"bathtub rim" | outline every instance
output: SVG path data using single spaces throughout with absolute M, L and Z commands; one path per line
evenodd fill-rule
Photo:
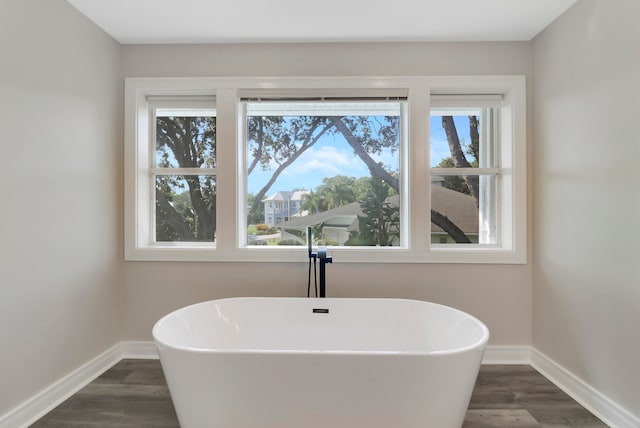
M 242 297 L 232 297 L 208 300 L 188 305 L 169 312 L 157 321 L 152 328 L 152 335 L 156 346 L 160 352 L 160 346 L 177 351 L 184 351 L 192 353 L 222 355 L 311 355 L 362 356 L 366 355 L 375 356 L 414 357 L 419 356 L 451 356 L 479 350 L 483 353 L 490 336 L 489 328 L 480 320 L 467 312 L 450 306 L 433 302 L 414 299 L 400 298 L 370 298 L 336 297 L 325 298 L 289 297 L 258 297 L 244 296 Z M 395 351 L 369 350 L 365 351 L 359 350 L 315 350 L 293 349 L 246 349 L 242 348 L 228 349 L 203 348 L 188 346 L 177 346 L 160 339 L 157 333 L 167 319 L 178 312 L 202 305 L 209 305 L 215 302 L 222 302 L 232 300 L 316 300 L 320 303 L 332 300 L 390 301 L 410 302 L 440 307 L 463 315 L 478 325 L 482 331 L 482 335 L 480 339 L 469 345 L 452 349 L 431 351 Z

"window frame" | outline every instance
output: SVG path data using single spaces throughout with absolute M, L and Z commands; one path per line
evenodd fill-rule
M 408 132 L 408 143 L 400 152 L 403 219 L 405 226 L 405 247 L 330 247 L 336 262 L 411 263 L 454 263 L 525 264 L 527 259 L 526 156 L 526 88 L 524 76 L 414 76 L 410 77 L 287 77 L 125 78 L 125 260 L 154 261 L 200 261 L 275 262 L 307 261 L 306 247 L 284 247 L 246 246 L 246 230 L 241 230 L 244 199 L 245 180 L 244 125 L 239 99 L 251 94 L 289 94 L 301 97 L 309 94 L 346 97 L 351 96 L 379 97 L 404 92 L 407 97 L 406 113 L 403 118 Z M 511 174 L 508 189 L 511 203 L 499 205 L 500 215 L 512 219 L 506 232 L 510 239 L 496 246 L 460 245 L 433 247 L 430 241 L 430 203 L 429 118 L 431 110 L 431 97 L 443 95 L 496 95 L 502 95 L 500 130 L 503 165 Z M 144 228 L 144 210 L 139 207 L 145 200 L 144 152 L 149 148 L 148 101 L 149 96 L 216 96 L 217 155 L 217 228 L 215 245 L 151 245 L 140 240 L 140 227 Z
M 161 176 L 196 176 L 200 177 L 209 176 L 217 177 L 217 164 L 213 167 L 199 167 L 195 168 L 185 167 L 162 167 L 157 164 L 155 144 L 148 144 L 149 156 L 148 165 L 144 164 L 142 170 L 148 170 L 149 179 L 147 184 L 149 193 L 146 199 L 141 197 L 137 202 L 140 211 L 148 213 L 149 223 L 138 224 L 138 240 L 147 241 L 150 248 L 159 248 L 163 247 L 176 248 L 183 248 L 200 247 L 206 249 L 215 249 L 215 241 L 158 241 L 155 233 L 157 229 L 156 200 L 155 194 L 156 188 L 156 179 Z M 155 141 L 157 137 L 157 130 L 156 121 L 159 116 L 157 111 L 170 110 L 188 112 L 211 113 L 202 116 L 216 117 L 215 97 L 211 96 L 207 97 L 193 96 L 155 97 L 147 97 L 147 105 L 149 120 L 149 141 Z M 143 204 L 149 199 L 150 204 Z
M 482 231 L 479 224 L 478 237 L 478 243 L 469 244 L 451 243 L 432 243 L 432 250 L 437 251 L 446 250 L 450 247 L 461 248 L 465 246 L 473 248 L 477 246 L 487 249 L 493 247 L 503 248 L 505 240 L 511 240 L 509 226 L 512 219 L 508 216 L 503 217 L 500 209 L 503 205 L 512 203 L 512 199 L 508 192 L 512 169 L 503 167 L 503 162 L 509 164 L 508 160 L 503 159 L 501 155 L 502 149 L 501 132 L 500 130 L 502 95 L 491 96 L 481 95 L 432 96 L 431 113 L 437 112 L 437 116 L 445 116 L 445 112 L 467 111 L 474 110 L 479 111 L 481 127 L 480 138 L 480 157 L 478 166 L 469 168 L 449 167 L 429 167 L 430 177 L 463 176 L 479 176 L 480 201 L 479 216 L 485 215 L 492 218 L 491 224 L 496 226 L 494 231 L 490 234 L 495 242 L 482 243 Z M 496 205 L 494 209 L 483 204 L 483 196 L 488 192 L 486 180 L 482 180 L 482 176 L 495 177 L 495 188 L 489 198 L 489 202 Z M 487 148 L 483 150 L 482 144 L 488 144 Z M 454 116 L 462 116 L 462 113 Z
M 405 175 L 401 172 L 406 168 L 406 162 L 408 142 L 408 132 L 406 120 L 402 120 L 407 114 L 406 90 L 390 90 L 385 97 L 363 97 L 359 92 L 355 98 L 353 95 L 343 96 L 350 91 L 344 91 L 341 97 L 334 96 L 330 100 L 322 100 L 324 91 L 320 91 L 313 95 L 312 91 L 305 91 L 304 99 L 292 99 L 288 92 L 269 91 L 271 97 L 267 103 L 275 112 L 280 113 L 273 107 L 280 103 L 286 106 L 287 104 L 300 105 L 303 112 L 305 103 L 312 104 L 311 110 L 316 110 L 318 102 L 323 105 L 323 101 L 330 105 L 345 103 L 345 112 L 350 109 L 359 111 L 356 116 L 367 110 L 367 104 L 397 104 L 400 120 L 399 126 L 398 165 L 400 176 Z M 408 226 L 406 222 L 406 204 L 401 201 L 399 208 L 400 226 L 399 237 L 400 245 L 392 248 L 407 248 Z M 250 104 L 260 104 L 260 91 L 247 99 L 241 99 L 242 114 L 241 119 L 243 123 L 247 123 L 247 110 Z M 243 165 L 247 165 L 246 137 L 237 143 L 242 147 L 245 161 Z M 381 111 L 388 111 L 390 107 L 382 107 L 378 105 L 372 107 L 370 113 L 380 114 Z M 333 248 L 345 248 L 371 250 L 373 246 L 337 246 Z M 248 229 L 246 222 L 246 214 L 240 216 L 241 220 L 240 230 L 244 231 Z M 246 188 L 241 190 L 246 190 L 238 195 L 240 200 L 247 200 Z M 290 189 L 273 189 L 271 194 L 280 190 L 292 190 Z M 246 237 L 241 241 L 240 246 L 248 241 Z M 359 103 L 366 106 L 358 109 Z M 305 112 L 301 116 L 312 115 Z M 324 112 L 326 112 L 326 108 L 319 108 Z M 281 208 L 277 201 L 276 208 Z M 296 112 L 295 109 L 286 113 Z M 245 208 L 244 203 L 239 206 Z M 244 168 L 240 173 L 247 170 Z M 337 114 L 341 116 L 347 115 Z

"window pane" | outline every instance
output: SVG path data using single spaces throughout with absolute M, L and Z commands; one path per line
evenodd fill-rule
M 497 202 L 497 175 L 472 175 L 468 176 L 448 175 L 446 176 L 433 176 L 431 186 L 431 243 L 436 244 L 469 243 L 496 244 Z M 475 197 L 470 188 L 475 186 L 479 189 Z
M 456 243 L 495 244 L 497 240 L 497 176 L 489 174 L 467 175 L 450 175 L 440 169 L 440 175 L 433 171 L 432 180 L 432 210 L 431 214 L 432 226 L 432 243 Z M 431 111 L 430 136 L 431 168 L 497 168 L 494 132 L 495 108 L 436 108 Z
M 484 167 L 491 167 L 481 163 L 481 153 L 488 149 L 481 126 L 482 111 L 478 109 L 439 109 L 432 111 L 430 121 L 430 155 L 431 167 L 445 168 L 454 167 L 476 168 L 480 165 Z
M 432 211 L 431 222 L 431 243 L 478 243 L 479 211 L 475 199 L 471 194 L 462 176 L 447 176 L 445 177 L 433 177 L 431 189 L 431 207 Z
M 313 226 L 315 243 L 338 246 L 400 246 L 400 198 L 399 194 L 400 160 L 399 154 L 401 102 L 368 102 L 346 101 L 342 102 L 246 102 L 247 122 L 246 141 L 247 167 L 246 171 L 248 244 L 271 245 L 306 245 L 306 229 Z
M 192 110 L 156 109 L 156 156 L 155 161 L 157 167 L 176 168 L 214 168 L 216 164 L 216 123 L 215 112 L 210 110 L 196 111 Z
M 190 175 L 186 176 L 172 175 L 160 175 L 155 177 L 155 219 L 156 225 L 155 236 L 157 242 L 215 242 L 216 220 L 216 187 L 215 176 L 209 175 Z

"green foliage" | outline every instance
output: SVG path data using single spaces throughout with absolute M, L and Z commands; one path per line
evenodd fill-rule
M 216 166 L 216 117 L 171 117 L 157 117 L 156 130 L 156 155 L 161 159 L 158 163 L 158 167 L 180 167 L 207 168 Z
M 249 212 L 247 219 L 247 225 L 254 225 L 260 223 L 264 221 L 264 203 L 260 203 L 256 205 L 257 209 Z M 250 193 L 247 197 L 247 204 L 249 207 L 253 205 L 256 196 Z
M 381 179 L 377 178 L 370 178 L 370 188 L 364 200 L 360 203 L 364 216 L 359 218 L 359 231 L 351 235 L 345 245 L 364 246 L 392 246 L 399 237 L 400 227 L 400 218 L 399 207 L 391 203 L 389 198 L 393 193 L 393 189 Z
M 355 201 L 356 199 L 353 190 L 353 185 L 355 181 L 355 178 L 342 175 L 338 175 L 333 177 L 324 177 L 321 184 L 316 191 L 328 209 L 331 209 L 339 207 Z
M 323 211 L 327 211 L 327 206 L 326 201 L 320 193 L 312 191 L 310 193 L 304 196 L 300 209 L 308 211 L 309 214 L 317 214 Z
M 471 195 L 469 187 L 462 176 L 443 176 L 442 178 L 444 179 L 443 186 L 444 187 L 464 194 Z M 449 157 L 442 160 L 437 166 L 439 168 L 451 168 L 455 167 L 454 163 L 451 157 Z

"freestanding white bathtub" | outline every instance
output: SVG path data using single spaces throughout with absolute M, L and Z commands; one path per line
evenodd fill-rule
M 152 330 L 181 428 L 407 428 L 411 427 L 458 428 L 462 425 L 489 335 L 487 327 L 474 317 L 453 308 L 421 301 L 394 299 L 233 298 L 205 302 L 182 308 L 163 317 Z

